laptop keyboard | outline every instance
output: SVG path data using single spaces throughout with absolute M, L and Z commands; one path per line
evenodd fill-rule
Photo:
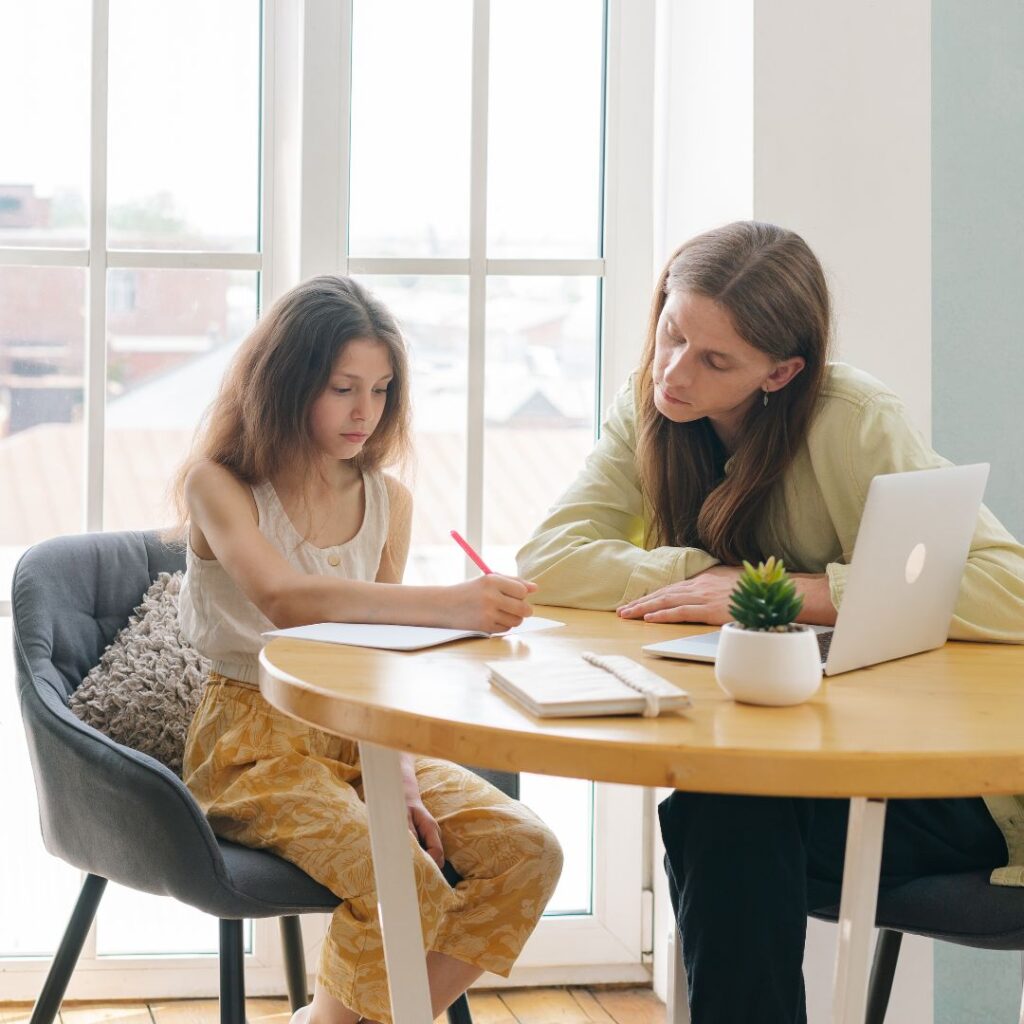
M 825 632 L 820 632 L 816 633 L 816 637 L 821 657 L 823 663 L 826 661 L 834 633 L 831 629 Z

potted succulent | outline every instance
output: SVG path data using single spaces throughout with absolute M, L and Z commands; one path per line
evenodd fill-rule
M 725 692 L 739 702 L 778 706 L 796 704 L 809 698 L 819 687 L 822 674 L 821 658 L 815 630 L 793 622 L 804 604 L 781 560 L 771 557 L 755 567 L 744 560 L 744 570 L 731 596 L 730 611 L 735 621 L 723 626 L 715 666 L 716 679 Z

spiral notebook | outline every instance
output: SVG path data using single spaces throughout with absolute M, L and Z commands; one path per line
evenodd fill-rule
M 578 658 L 487 661 L 492 685 L 517 701 L 536 717 L 578 717 L 639 714 L 645 717 L 655 717 L 663 712 L 691 707 L 689 694 L 628 657 L 615 655 L 604 656 L 585 652 Z

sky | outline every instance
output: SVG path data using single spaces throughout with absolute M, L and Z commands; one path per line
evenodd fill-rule
M 189 222 L 208 234 L 255 238 L 258 196 L 259 4 L 254 0 L 110 0 L 109 203 L 114 206 L 168 190 Z M 471 0 L 355 0 L 353 79 L 351 230 L 354 255 L 465 255 L 468 251 Z M 597 256 L 598 232 L 602 3 L 598 0 L 492 0 L 489 163 L 491 256 Z M 86 194 L 89 168 L 90 4 L 87 0 L 0 0 L 0 183 L 32 183 L 43 196 L 70 187 Z M 372 251 L 381 238 L 396 239 L 401 252 Z

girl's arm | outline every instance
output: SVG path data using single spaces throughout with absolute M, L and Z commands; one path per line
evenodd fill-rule
M 524 599 L 533 587 L 521 580 L 494 574 L 448 587 L 413 587 L 305 574 L 293 567 L 260 531 L 251 491 L 223 467 L 206 461 L 193 468 L 186 481 L 186 500 L 189 508 L 191 529 L 201 534 L 192 540 L 194 549 L 202 550 L 201 539 L 245 595 L 278 628 L 328 621 L 428 625 L 496 632 L 516 626 L 532 611 Z
M 388 534 L 382 554 L 380 565 L 376 577 L 376 582 L 397 584 L 402 582 L 410 547 L 413 503 L 411 493 L 407 487 L 392 476 L 385 474 L 384 478 L 389 497 L 390 517 Z
M 619 607 L 676 581 L 685 580 L 718 563 L 711 555 L 699 549 L 664 546 L 648 550 L 643 547 L 644 515 L 636 468 L 634 392 L 631 379 L 619 393 L 602 426 L 601 437 L 576 479 L 560 498 L 516 557 L 520 574 L 538 583 L 537 602 L 555 605 L 606 610 Z

